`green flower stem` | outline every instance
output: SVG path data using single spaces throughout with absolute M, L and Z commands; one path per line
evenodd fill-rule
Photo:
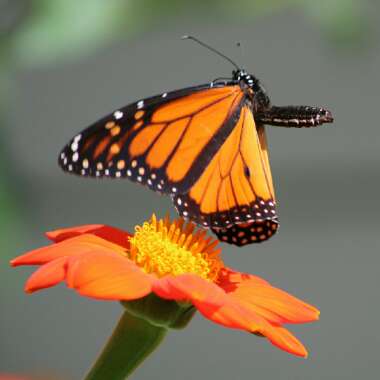
M 134 315 L 127 311 L 125 311 L 111 337 L 94 365 L 85 378 L 85 380 L 122 380 L 127 378 L 158 346 L 161 343 L 167 332 L 166 328 L 153 325 L 145 320 Z

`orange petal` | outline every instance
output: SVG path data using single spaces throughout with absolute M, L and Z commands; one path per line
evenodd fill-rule
M 96 236 L 88 234 L 84 234 L 66 240 L 59 243 L 33 250 L 10 261 L 12 266 L 27 265 L 40 265 L 64 256 L 72 256 L 90 252 L 96 249 L 103 249 L 107 251 L 119 252 L 121 254 L 125 253 L 123 249 L 118 245 L 109 242 Z
M 284 328 L 270 324 L 258 314 L 250 310 L 245 308 L 243 304 L 239 304 L 234 302 L 230 302 L 221 307 L 214 313 L 207 316 L 210 320 L 227 327 L 240 329 L 255 333 L 259 333 L 268 338 L 271 343 L 277 347 L 285 351 L 295 355 L 305 357 L 307 356 L 307 352 L 303 345 L 289 331 Z
M 233 293 L 227 294 L 221 289 L 214 284 L 204 280 L 194 275 L 184 275 L 176 277 L 168 276 L 155 281 L 153 285 L 153 291 L 159 296 L 163 298 L 190 302 L 207 318 L 214 322 L 226 327 L 239 329 L 254 333 L 259 333 L 267 337 L 272 344 L 290 353 L 300 356 L 305 357 L 307 353 L 303 345 L 287 330 L 281 327 L 269 323 L 267 319 L 259 313 L 247 303 L 231 296 Z M 254 276 L 247 280 L 244 275 L 244 281 L 252 282 L 259 286 L 268 286 L 266 282 Z
M 245 308 L 243 304 L 239 304 L 234 302 L 231 302 L 224 305 L 213 314 L 208 316 L 209 319 L 217 323 L 227 327 L 241 329 L 254 333 L 258 333 L 268 338 L 271 343 L 277 347 L 285 351 L 298 356 L 305 357 L 307 356 L 307 351 L 300 341 L 287 330 L 285 328 L 268 323 L 263 317 L 249 309 Z
M 82 295 L 88 296 L 93 298 L 111 300 L 128 300 L 137 299 L 145 296 L 151 292 L 151 282 L 150 277 L 144 273 L 132 262 L 128 259 L 112 252 L 96 251 L 83 255 L 70 257 L 68 261 L 66 279 L 68 286 L 75 289 Z
M 182 275 L 177 277 L 169 276 L 156 280 L 153 285 L 153 291 L 162 298 L 188 302 L 192 303 L 205 317 L 213 321 L 226 327 L 241 329 L 251 332 L 261 330 L 265 327 L 270 325 L 262 318 L 236 302 L 230 297 L 218 286 L 195 275 Z
M 25 287 L 25 292 L 31 293 L 39 290 L 57 285 L 59 282 L 63 281 L 65 277 L 66 269 L 67 257 L 62 257 L 46 264 L 41 267 L 32 274 L 27 281 Z
M 300 341 L 291 333 L 286 329 L 282 327 L 277 326 L 273 326 L 273 329 L 268 330 L 265 334 L 272 344 L 281 349 L 289 353 L 302 357 L 306 358 L 308 354 L 306 349 Z
M 250 302 L 246 302 L 240 299 L 236 298 L 237 302 L 243 305 L 252 312 L 260 316 L 270 323 L 276 325 L 281 325 L 285 322 L 284 321 L 283 317 L 280 316 L 272 311 L 251 303 Z
M 190 274 L 184 274 L 186 275 L 172 276 L 166 276 L 153 282 L 153 290 L 159 297 L 172 300 L 190 302 L 196 306 L 197 303 L 202 304 L 205 309 L 209 308 L 211 311 L 222 306 L 226 300 L 226 296 L 225 292 L 212 282 L 207 281 L 196 275 Z
M 92 234 L 116 244 L 117 244 L 125 248 L 129 248 L 129 242 L 128 237 L 132 235 L 127 232 L 117 228 L 105 225 L 99 224 L 93 224 L 91 225 L 84 225 L 50 231 L 45 234 L 49 239 L 57 243 L 62 241 L 79 235 L 86 234 Z
M 228 293 L 232 291 L 236 290 L 239 284 L 243 283 L 245 281 L 250 280 L 259 284 L 269 284 L 267 281 L 257 276 L 251 274 L 238 272 L 226 267 L 220 270 L 218 281 L 218 285 L 222 288 Z
M 228 303 L 227 301 L 223 306 L 216 310 L 212 313 L 203 313 L 206 317 L 214 322 L 229 328 L 244 330 L 250 332 L 259 332 L 264 334 L 264 331 L 269 328 L 270 328 L 270 324 L 266 320 L 256 313 L 252 312 L 247 308 L 243 305 L 233 301 L 231 298 Z
M 232 297 L 246 303 L 255 311 L 271 322 L 276 324 L 291 323 L 302 323 L 316 321 L 319 317 L 319 312 L 316 308 L 277 288 L 267 285 L 259 284 L 255 281 L 247 280 L 238 286 L 237 289 L 229 294 Z

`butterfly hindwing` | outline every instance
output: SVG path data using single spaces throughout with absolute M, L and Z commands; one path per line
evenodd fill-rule
M 249 243 L 262 241 L 270 237 L 277 229 L 278 222 L 275 206 L 275 199 L 271 173 L 270 171 L 264 127 L 262 125 L 256 126 L 250 106 L 245 105 L 242 109 L 232 131 L 204 170 L 200 177 L 186 193 L 173 195 L 173 201 L 180 215 L 190 219 L 205 227 L 210 227 L 222 240 L 236 244 L 237 241 L 246 243 L 245 239 L 249 239 Z
M 264 221 L 259 221 L 244 223 L 236 224 L 229 227 L 223 228 L 216 228 L 212 227 L 211 230 L 217 235 L 218 239 L 224 242 L 232 244 L 239 246 L 242 246 L 253 243 L 259 243 L 264 241 L 268 239 L 276 233 L 279 227 L 278 219 L 271 219 Z
M 148 186 L 155 191 L 172 194 L 187 191 L 201 174 L 232 129 L 235 123 L 234 119 L 240 112 L 244 95 L 235 81 L 198 86 L 162 94 L 132 104 L 118 110 L 100 120 L 73 138 L 60 154 L 59 163 L 64 170 L 79 175 L 97 177 L 127 178 Z

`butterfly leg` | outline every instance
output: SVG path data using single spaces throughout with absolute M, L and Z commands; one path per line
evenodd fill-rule
M 323 108 L 307 106 L 281 106 L 283 107 L 273 106 L 268 109 L 255 114 L 255 122 L 263 124 L 267 124 L 275 126 L 292 127 L 314 127 L 326 123 L 330 123 L 334 120 L 331 112 Z
M 229 80 L 230 82 L 231 78 L 225 77 L 219 77 L 211 81 L 212 86 L 214 86 L 214 85 L 219 83 L 226 84 Z

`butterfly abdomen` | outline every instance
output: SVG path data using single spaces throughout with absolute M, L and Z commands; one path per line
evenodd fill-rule
M 318 126 L 324 123 L 330 123 L 334 121 L 330 111 L 320 107 L 302 106 L 285 106 L 281 107 L 273 106 L 267 110 L 256 114 L 255 117 L 256 121 L 263 124 L 268 124 L 276 126 L 295 127 L 313 127 Z

